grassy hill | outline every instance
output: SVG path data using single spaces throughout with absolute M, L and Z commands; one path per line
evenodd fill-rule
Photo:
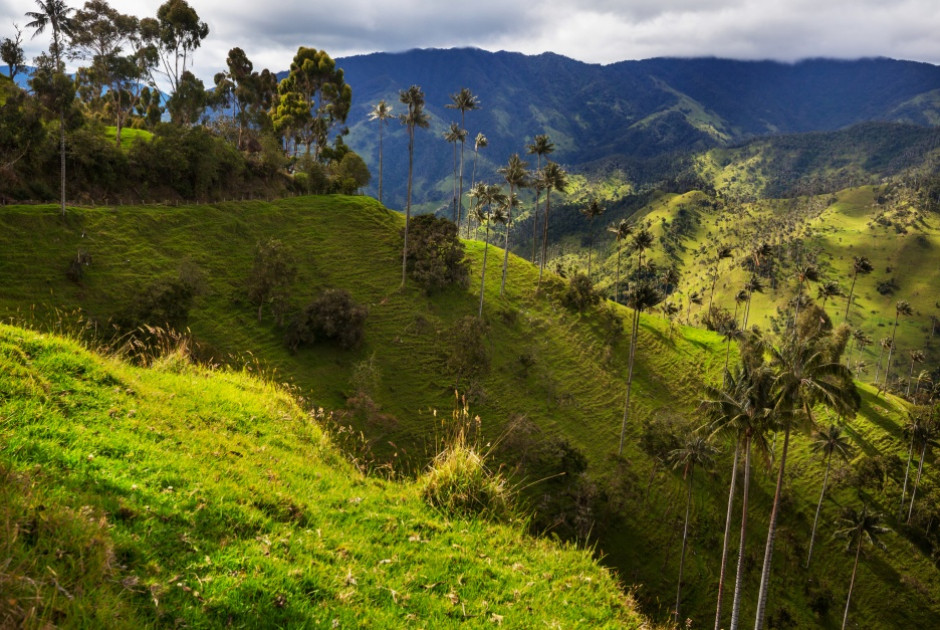
M 0 214 L 0 282 L 0 316 L 35 326 L 74 328 L 73 309 L 81 308 L 82 325 L 101 338 L 109 323 L 160 278 L 188 277 L 201 287 L 187 322 L 205 357 L 242 364 L 247 358 L 278 380 L 290 380 L 311 403 L 346 412 L 341 421 L 364 433 L 379 458 L 394 462 L 400 472 L 418 471 L 433 452 L 438 410 L 451 409 L 455 385 L 467 397 L 497 455 L 524 485 L 537 529 L 597 541 L 605 562 L 618 570 L 624 583 L 640 585 L 637 598 L 652 616 L 665 619 L 674 599 L 684 495 L 682 476 L 664 464 L 662 457 L 683 426 L 701 424 L 696 408 L 705 382 L 719 382 L 725 344 L 717 335 L 645 315 L 641 320 L 636 383 L 624 457 L 615 456 L 622 412 L 628 341 L 624 308 L 604 305 L 580 313 L 562 305 L 563 282 L 551 274 L 536 295 L 537 270 L 512 255 L 506 293 L 498 296 L 501 249 L 490 250 L 485 314 L 488 369 L 458 383 L 447 358 L 457 351 L 453 326 L 462 316 L 475 314 L 483 243 L 467 242 L 473 277 L 469 291 L 453 290 L 428 298 L 412 283 L 400 292 L 400 216 L 363 197 L 309 197 L 276 202 L 193 206 L 101 208 L 71 211 L 64 221 L 53 207 L 7 208 Z M 768 612 L 772 627 L 837 627 L 851 567 L 839 544 L 830 540 L 839 510 L 863 499 L 885 513 L 894 532 L 886 538 L 889 552 L 872 552 L 861 567 L 851 618 L 863 628 L 889 628 L 928 624 L 940 610 L 940 577 L 930 555 L 935 542 L 922 532 L 932 519 L 930 508 L 918 508 L 918 527 L 908 527 L 894 520 L 907 450 L 901 427 L 906 412 L 900 402 L 863 387 L 863 408 L 848 429 L 860 446 L 850 463 L 836 465 L 835 481 L 826 501 L 812 571 L 801 570 L 824 463 L 810 454 L 808 437 L 795 438 Z M 292 299 L 298 308 L 323 288 L 344 288 L 369 308 L 362 348 L 349 352 L 327 343 L 289 354 L 269 314 L 260 326 L 244 291 L 257 241 L 274 235 L 294 252 L 299 266 Z M 731 458 L 726 449 L 713 473 L 697 477 L 682 609 L 698 625 L 710 624 Z M 763 467 L 755 471 L 743 617 L 752 617 L 773 480 Z M 79 249 L 92 257 L 79 283 L 68 281 L 66 271 Z M 929 457 L 921 496 L 932 496 L 938 480 Z M 683 201 L 662 196 L 665 209 Z
M 0 331 L 0 556 L 3 560 L 0 624 L 5 627 L 143 628 L 156 627 L 489 627 L 493 625 L 626 628 L 648 627 L 606 569 L 599 567 L 584 550 L 524 535 L 520 523 L 500 525 L 478 518 L 451 518 L 425 505 L 417 482 L 391 482 L 364 476 L 343 458 L 317 422 L 283 390 L 245 373 L 194 368 L 181 353 L 170 354 L 148 370 L 91 354 L 73 342 L 2 325 Z

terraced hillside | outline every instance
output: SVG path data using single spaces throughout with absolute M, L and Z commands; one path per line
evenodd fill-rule
M 641 320 L 632 408 L 623 458 L 615 455 L 622 413 L 628 342 L 626 309 L 604 304 L 581 312 L 563 305 L 564 282 L 550 273 L 537 294 L 537 269 L 511 255 L 506 293 L 499 297 L 500 249 L 488 253 L 484 346 L 489 368 L 458 382 L 450 358 L 459 353 L 454 323 L 476 313 L 483 243 L 467 242 L 473 280 L 468 290 L 451 290 L 427 298 L 413 283 L 399 291 L 402 217 L 362 197 L 311 197 L 264 203 L 222 204 L 207 206 L 73 209 L 63 221 L 52 207 L 9 207 L 0 214 L 1 316 L 36 326 L 74 326 L 73 309 L 80 308 L 91 333 L 102 337 L 109 323 L 158 280 L 184 276 L 200 287 L 187 321 L 206 358 L 259 363 L 279 380 L 290 380 L 310 403 L 347 412 L 343 420 L 363 432 L 380 458 L 393 461 L 400 472 L 419 471 L 432 452 L 440 412 L 452 408 L 454 387 L 467 395 L 497 458 L 519 474 L 538 530 L 590 539 L 627 584 L 639 584 L 638 600 L 653 617 L 666 618 L 674 602 L 685 484 L 662 460 L 682 427 L 703 422 L 696 408 L 705 382 L 718 383 L 726 346 L 718 335 L 645 316 Z M 812 570 L 801 570 L 824 462 L 810 455 L 808 436 L 795 438 L 768 612 L 774 627 L 837 627 L 851 566 L 832 534 L 839 511 L 864 499 L 885 513 L 894 532 L 886 537 L 889 553 L 872 552 L 860 569 L 851 618 L 865 627 L 882 628 L 928 624 L 938 610 L 940 577 L 931 558 L 930 503 L 924 503 L 914 527 L 894 520 L 908 447 L 901 429 L 906 412 L 901 402 L 863 387 L 863 409 L 847 429 L 861 445 L 849 463 L 835 465 L 834 482 L 825 504 Z M 327 343 L 289 353 L 270 315 L 259 325 L 245 289 L 257 241 L 276 235 L 295 255 L 298 269 L 291 300 L 298 309 L 323 288 L 344 288 L 369 308 L 362 347 L 351 352 Z M 726 450 L 711 474 L 697 475 L 682 610 L 697 626 L 711 621 L 731 456 Z M 744 617 L 752 617 L 773 479 L 762 467 L 755 475 L 745 577 Z M 91 257 L 77 283 L 65 274 L 80 249 Z M 922 497 L 932 496 L 938 481 L 928 454 Z M 665 209 L 684 201 L 664 196 Z

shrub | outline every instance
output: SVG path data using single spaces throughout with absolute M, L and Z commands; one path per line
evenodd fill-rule
M 282 323 L 289 297 L 289 286 L 295 277 L 297 269 L 293 256 L 278 239 L 272 238 L 257 244 L 253 267 L 247 285 L 249 302 L 258 306 L 257 314 L 258 322 L 262 322 L 262 307 L 269 302 L 278 325 Z
M 484 374 L 489 370 L 489 354 L 485 344 L 485 336 L 486 328 L 484 322 L 473 316 L 466 316 L 458 320 L 454 324 L 446 333 L 451 342 L 451 347 L 446 360 L 446 368 L 455 375 L 455 381 L 459 382 L 463 377 L 470 378 Z
M 80 285 L 84 275 L 84 268 L 91 264 L 92 259 L 91 255 L 83 250 L 79 249 L 75 257 L 72 258 L 66 271 L 66 277 L 71 281 Z
M 291 320 L 285 335 L 285 343 L 294 352 L 299 346 L 312 344 L 319 338 L 336 341 L 343 349 L 352 349 L 358 347 L 361 343 L 364 332 L 364 323 L 368 312 L 367 308 L 354 302 L 347 291 L 339 289 L 330 289 L 323 292 Z
M 600 294 L 594 291 L 593 284 L 588 275 L 577 273 L 570 278 L 568 286 L 562 295 L 561 300 L 565 306 L 582 312 L 587 308 L 596 304 L 600 301 Z
M 442 290 L 450 286 L 469 287 L 469 263 L 465 258 L 464 247 L 457 236 L 457 226 L 451 221 L 431 215 L 419 215 L 411 219 L 409 226 L 409 234 L 407 255 L 408 259 L 408 269 L 413 279 L 429 294 Z
M 196 287 L 182 278 L 158 280 L 145 289 L 125 311 L 116 318 L 116 324 L 124 331 L 132 330 L 145 325 L 160 326 L 170 329 L 180 330 L 186 326 L 190 309 L 197 292 Z

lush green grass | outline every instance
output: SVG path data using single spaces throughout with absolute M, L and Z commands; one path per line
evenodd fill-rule
M 417 482 L 390 482 L 363 476 L 340 456 L 315 419 L 303 411 L 284 391 L 241 372 L 215 371 L 190 366 L 182 355 L 170 355 L 149 370 L 90 355 L 73 343 L 0 325 L 0 528 L 0 556 L 3 560 L 0 624 L 6 627 L 237 627 L 516 627 L 646 627 L 608 572 L 593 562 L 588 552 L 522 534 L 520 524 L 497 525 L 478 518 L 449 518 L 424 504 Z
M 513 255 L 505 295 L 499 297 L 500 248 L 489 251 L 485 313 L 490 369 L 474 381 L 456 383 L 444 360 L 454 345 L 447 332 L 458 318 L 476 311 L 483 243 L 467 243 L 474 278 L 468 291 L 450 291 L 427 299 L 412 283 L 400 292 L 400 216 L 362 197 L 314 197 L 267 203 L 219 204 L 210 206 L 107 208 L 73 211 L 63 221 L 54 207 L 6 208 L 0 215 L 0 246 L 2 250 L 0 315 L 40 326 L 68 319 L 53 310 L 80 307 L 100 328 L 155 278 L 183 273 L 201 277 L 204 288 L 190 315 L 190 327 L 207 352 L 220 359 L 247 352 L 283 380 L 291 380 L 310 401 L 339 410 L 355 392 L 352 373 L 371 359 L 374 377 L 368 393 L 378 408 L 355 406 L 347 419 L 368 436 L 377 452 L 418 469 L 434 454 L 435 409 L 450 410 L 454 387 L 469 393 L 473 412 L 482 414 L 486 439 L 513 446 L 496 452 L 513 468 L 530 450 L 555 449 L 564 441 L 588 461 L 588 477 L 575 483 L 537 480 L 557 471 L 562 452 L 527 471 L 531 506 L 560 500 L 570 512 L 556 516 L 568 523 L 577 522 L 579 505 L 590 507 L 604 561 L 618 569 L 624 582 L 640 584 L 639 599 L 654 616 L 665 618 L 673 600 L 681 530 L 682 480 L 645 448 L 649 422 L 666 417 L 694 425 L 702 421 L 695 409 L 705 381 L 718 382 L 725 346 L 717 335 L 644 316 L 640 325 L 639 352 L 625 457 L 614 457 L 622 414 L 628 338 L 625 325 L 596 308 L 581 314 L 563 307 L 558 298 L 563 283 L 550 273 L 536 294 L 537 270 Z M 795 438 L 769 612 L 778 621 L 788 614 L 800 626 L 837 627 L 850 567 L 839 546 L 829 540 L 840 508 L 859 500 L 848 480 L 864 457 L 840 468 L 825 507 L 811 573 L 800 570 L 824 463 L 810 457 L 805 437 Z M 363 347 L 351 353 L 326 344 L 288 354 L 269 316 L 258 326 L 244 287 L 257 241 L 275 235 L 297 254 L 299 273 L 293 288 L 297 306 L 327 287 L 345 288 L 369 308 Z M 852 618 L 870 629 L 931 624 L 940 600 L 940 578 L 917 534 L 891 521 L 900 534 L 888 536 L 889 554 L 876 553 L 862 566 Z M 682 611 L 698 624 L 706 625 L 712 612 L 730 457 L 726 452 L 715 474 L 698 476 Z M 900 430 L 902 407 L 869 394 L 852 430 L 865 441 L 864 455 L 907 456 Z M 756 471 L 746 579 L 744 618 L 752 615 L 773 478 Z M 892 467 L 879 491 L 864 489 L 865 498 L 890 515 L 895 511 L 903 474 Z M 65 280 L 67 264 L 79 248 L 93 255 L 80 286 Z M 683 198 L 659 197 L 646 211 L 652 219 L 698 200 L 694 194 Z M 524 415 L 534 428 L 525 440 L 506 428 Z M 830 611 L 817 617 L 808 603 L 821 597 Z M 928 462 L 926 488 L 934 488 L 937 476 Z M 905 603 L 887 610 L 885 600 Z M 611 307 L 622 318 L 628 313 L 620 307 Z
M 134 128 L 124 127 L 121 131 L 121 148 L 125 150 L 129 149 L 136 140 L 147 141 L 152 139 L 153 135 L 150 131 Z M 116 126 L 107 126 L 105 129 L 105 137 L 112 141 L 116 141 Z

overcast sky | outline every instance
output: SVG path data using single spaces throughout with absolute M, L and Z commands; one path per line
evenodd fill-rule
M 334 57 L 377 51 L 401 51 L 413 48 L 473 46 L 489 50 L 507 50 L 531 53 L 550 51 L 588 62 L 601 63 L 661 56 L 709 56 L 790 61 L 810 57 L 852 58 L 882 56 L 940 64 L 940 0 L 526 0 L 470 0 L 462 3 L 437 0 L 276 0 L 269 2 L 234 0 L 189 0 L 210 27 L 210 35 L 196 55 L 195 72 L 207 82 L 222 68 L 228 49 L 240 45 L 258 68 L 286 69 L 298 45 L 325 49 Z M 14 22 L 24 28 L 26 11 L 35 10 L 35 0 L 0 0 L 0 37 L 11 36 Z M 116 9 L 142 17 L 154 15 L 162 0 L 111 0 Z M 26 54 L 30 60 L 48 42 L 45 35 L 30 40 L 27 33 Z M 65 0 L 72 6 L 79 6 L 78 0 Z

